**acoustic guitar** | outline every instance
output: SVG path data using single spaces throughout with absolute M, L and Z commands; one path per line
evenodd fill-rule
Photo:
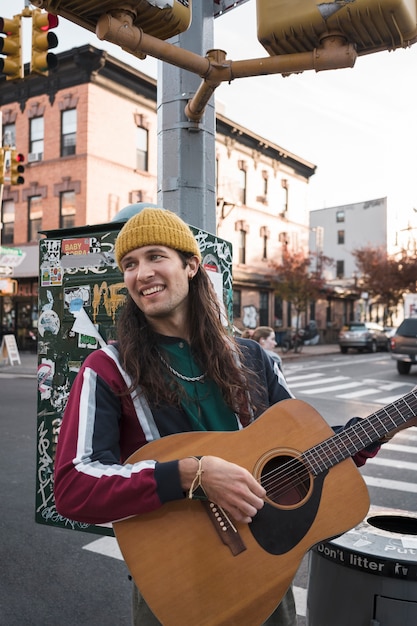
M 214 455 L 246 467 L 268 492 L 265 504 L 249 525 L 234 523 L 223 510 L 213 503 L 186 499 L 166 504 L 156 511 L 116 522 L 113 526 L 122 553 L 135 582 L 153 612 L 164 626 L 260 626 L 275 609 L 288 589 L 305 554 L 316 543 L 344 533 L 362 521 L 369 509 L 369 496 L 364 480 L 350 457 L 387 434 L 417 423 L 417 391 L 408 394 L 336 435 L 315 409 L 303 401 L 291 399 L 276 404 L 245 429 L 233 432 L 191 432 L 165 437 L 148 444 L 133 454 L 127 463 L 134 463 L 149 458 L 164 461 L 191 456 Z

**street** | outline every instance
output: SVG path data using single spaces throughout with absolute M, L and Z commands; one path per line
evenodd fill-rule
M 1 467 L 1 495 L 2 499 L 1 538 L 2 583 L 0 587 L 0 623 L 9 626 L 45 626 L 58 624 L 62 626 L 113 625 L 128 626 L 130 622 L 130 583 L 127 570 L 118 552 L 114 539 L 34 523 L 36 448 L 36 375 L 13 374 L 13 368 L 0 368 L 0 395 L 2 404 L 0 430 L 2 444 Z M 399 376 L 389 353 L 341 355 L 337 353 L 313 358 L 306 350 L 302 355 L 284 361 L 284 371 L 291 389 L 296 397 L 311 404 L 330 425 L 341 424 L 354 416 L 366 417 L 412 389 L 417 382 L 417 369 L 407 376 Z M 384 446 L 379 455 L 360 470 L 369 489 L 372 505 L 417 514 L 416 485 L 416 429 L 408 429 Z M 305 626 L 307 570 L 307 556 L 303 561 L 295 580 L 295 588 L 299 626 Z

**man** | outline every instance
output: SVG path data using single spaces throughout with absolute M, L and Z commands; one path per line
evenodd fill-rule
M 83 522 L 101 524 L 155 510 L 167 502 L 202 495 L 223 508 L 238 522 L 248 525 L 264 504 L 265 490 L 246 469 L 215 456 L 191 457 L 159 463 L 153 460 L 124 466 L 124 462 L 133 452 L 154 439 L 179 432 L 200 430 L 233 431 L 245 427 L 271 405 L 292 396 L 281 373 L 274 371 L 273 362 L 256 342 L 233 338 L 223 326 L 221 310 L 209 278 L 200 264 L 200 251 L 189 227 L 174 213 L 158 208 L 146 208 L 126 222 L 116 240 L 115 255 L 129 294 L 119 321 L 117 343 L 96 351 L 88 356 L 73 384 L 60 432 L 55 465 L 55 495 L 57 510 L 66 517 Z M 266 623 L 277 626 L 295 626 L 297 620 L 291 589 Z M 135 589 L 134 623 L 148 626 L 159 624 Z

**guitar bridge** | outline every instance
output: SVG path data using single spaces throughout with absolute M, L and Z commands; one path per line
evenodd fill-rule
M 221 507 L 214 503 L 209 501 L 202 501 L 201 503 L 204 507 L 214 527 L 222 542 L 227 545 L 234 556 L 236 556 L 247 549 L 236 527 L 234 526 L 226 512 Z

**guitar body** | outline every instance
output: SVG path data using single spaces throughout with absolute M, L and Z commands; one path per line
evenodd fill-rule
M 269 471 L 292 459 L 305 475 L 300 488 L 283 489 L 281 495 L 268 497 L 265 505 L 250 525 L 236 524 L 230 534 L 239 538 L 237 547 L 231 547 L 222 541 L 222 527 L 216 529 L 216 520 L 223 517 L 209 515 L 206 505 L 199 501 L 185 499 L 166 504 L 157 511 L 114 523 L 114 531 L 126 563 L 138 587 L 151 609 L 164 626 L 260 626 L 273 611 L 287 591 L 306 552 L 316 543 L 347 531 L 361 521 L 368 513 L 369 501 L 367 487 L 350 457 L 316 478 L 298 459 L 303 452 L 335 434 L 313 407 L 301 401 L 290 399 L 273 406 L 247 428 L 234 432 L 192 432 L 165 437 L 148 444 L 129 458 L 129 463 L 151 458 L 161 462 L 191 456 L 215 455 L 245 467 L 261 482 Z

